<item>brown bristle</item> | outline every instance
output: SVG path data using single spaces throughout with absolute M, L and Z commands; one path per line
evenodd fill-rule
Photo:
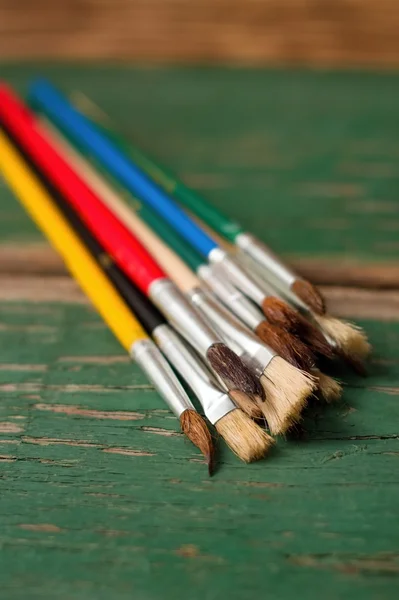
M 215 425 L 218 432 L 224 439 L 234 453 L 242 460 L 248 463 L 263 458 L 267 453 L 274 443 L 274 439 L 255 423 L 244 413 L 240 409 L 236 409 L 226 414 Z
M 313 372 L 317 378 L 318 382 L 318 387 L 320 396 L 328 403 L 334 402 L 340 399 L 342 394 L 342 386 L 338 381 L 322 372 L 317 369 L 316 368 Z
M 291 333 L 298 333 L 301 329 L 301 321 L 299 313 L 288 305 L 285 301 L 273 296 L 267 296 L 262 303 L 262 309 L 268 321 L 273 324 L 278 326 Z
M 250 417 L 257 420 L 263 418 L 263 414 L 258 402 L 251 397 L 241 391 L 237 390 L 230 390 L 229 395 L 236 406 L 239 408 Z
M 303 316 L 297 311 L 282 300 L 274 297 L 266 297 L 262 304 L 263 311 L 268 320 L 272 323 L 279 326 L 288 332 L 299 336 L 311 349 L 314 353 L 329 359 L 333 359 L 335 355 L 334 351 L 328 343 L 322 333 Z
M 253 397 L 257 396 L 264 399 L 265 395 L 259 380 L 256 376 L 229 347 L 222 343 L 215 343 L 207 350 L 207 357 L 211 366 L 228 387 L 228 389 L 234 389 L 239 390 Z
M 318 289 L 309 282 L 305 280 L 301 279 L 297 279 L 291 286 L 291 290 L 314 312 L 317 314 L 324 314 L 326 310 L 325 301 Z
M 342 350 L 338 349 L 337 353 L 340 358 L 351 368 L 352 368 L 355 373 L 363 377 L 366 377 L 368 373 L 363 361 L 357 357 L 353 355 L 351 355 L 346 352 Z
M 303 370 L 308 371 L 312 369 L 315 363 L 315 359 L 312 352 L 308 346 L 295 336 L 285 331 L 281 328 L 266 321 L 262 321 L 257 327 L 255 332 L 261 340 L 280 356 L 296 367 Z
M 296 368 L 280 357 L 276 355 L 267 366 L 261 378 L 262 384 L 264 386 L 267 400 L 261 406 L 271 432 L 274 434 L 283 434 L 300 420 L 302 411 L 306 405 L 308 399 L 317 387 L 317 381 L 313 376 Z
M 301 339 L 310 347 L 314 354 L 318 355 L 321 357 L 331 360 L 335 358 L 336 352 L 333 347 L 329 344 L 321 331 L 317 327 L 308 322 L 306 318 L 301 316 L 304 322 L 300 335 Z
M 211 477 L 214 471 L 215 457 L 215 449 L 211 435 L 205 421 L 195 410 L 187 409 L 181 414 L 180 419 L 181 427 L 183 432 L 195 446 L 197 446 L 204 456 L 207 462 L 209 474 Z

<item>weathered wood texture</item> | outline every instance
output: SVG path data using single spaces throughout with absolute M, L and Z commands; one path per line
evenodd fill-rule
M 256 64 L 279 64 L 397 66 L 399 62 L 399 7 L 396 0 L 121 0 L 66 0 L 60 3 L 49 0 L 0 0 L 0 57 L 4 59 L 78 59 L 101 60 L 105 59 L 142 60 L 161 62 L 220 62 Z
M 134 137 L 191 182 L 322 282 L 334 312 L 356 319 L 368 332 L 375 349 L 368 379 L 362 380 L 343 370 L 335 373 L 346 381 L 343 403 L 329 408 L 314 403 L 304 421 L 304 439 L 281 441 L 268 461 L 245 467 L 221 444 L 219 472 L 209 481 L 198 453 L 178 432 L 177 423 L 136 366 L 132 365 L 87 303 L 5 186 L 0 187 L 0 574 L 3 598 L 77 599 L 202 600 L 257 598 L 350 600 L 361 595 L 365 600 L 396 599 L 399 569 L 398 543 L 399 287 L 397 278 L 399 78 L 392 76 L 206 70 L 54 69 L 43 70 L 66 88 L 81 90 L 93 98 Z M 32 68 L 2 68 L 2 74 L 23 91 Z

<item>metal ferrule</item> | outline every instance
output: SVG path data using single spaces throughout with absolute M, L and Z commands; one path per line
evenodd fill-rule
M 227 394 L 220 390 L 214 382 L 213 377 L 207 369 L 193 354 L 182 339 L 167 325 L 162 325 L 153 330 L 153 337 L 156 342 L 169 361 L 184 379 L 198 398 L 208 419 L 212 424 L 216 424 L 221 418 L 236 408 Z
M 267 276 L 281 288 L 289 288 L 297 278 L 294 272 L 289 269 L 267 246 L 248 233 L 240 233 L 235 239 L 236 244 L 258 264 L 267 272 Z
M 229 309 L 244 323 L 252 330 L 255 330 L 264 319 L 263 315 L 257 307 L 238 289 L 229 281 L 221 271 L 220 267 L 216 264 L 212 265 L 204 264 L 197 271 L 198 276 L 223 303 Z
M 209 261 L 213 264 L 218 264 L 226 277 L 239 289 L 260 306 L 266 295 L 262 288 L 257 283 L 237 261 L 229 255 L 223 249 L 218 247 L 213 249 L 208 256 Z
M 190 300 L 195 306 L 221 335 L 234 350 L 238 348 L 238 354 L 247 365 L 260 377 L 267 366 L 276 354 L 259 340 L 254 334 L 214 298 L 209 294 L 200 288 L 195 288 L 190 294 Z
M 212 345 L 221 341 L 218 335 L 203 319 L 186 298 L 169 279 L 158 279 L 151 284 L 149 292 L 150 298 L 167 319 L 174 327 L 189 343 L 193 345 L 200 355 L 206 359 L 207 351 Z
M 130 355 L 135 362 L 140 366 L 156 389 L 158 391 L 174 414 L 179 418 L 186 409 L 195 410 L 195 408 L 181 384 L 167 361 L 151 339 L 142 339 L 133 344 L 130 350 Z

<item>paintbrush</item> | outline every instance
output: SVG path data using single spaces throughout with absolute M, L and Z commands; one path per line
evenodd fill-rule
M 205 422 L 196 410 L 170 367 L 101 270 L 51 201 L 45 190 L 0 129 L 0 168 L 6 181 L 32 218 L 62 257 L 68 269 L 121 344 L 129 354 L 141 367 L 174 414 L 179 418 L 183 432 L 200 450 L 206 458 L 210 474 L 212 471 L 214 452 L 213 442 Z
M 222 275 L 213 276 L 211 266 L 203 264 L 199 254 L 181 238 L 153 211 L 141 205 L 138 218 L 107 181 L 105 174 L 98 174 L 87 160 L 80 155 L 43 117 L 39 122 L 40 130 L 45 134 L 52 144 L 68 161 L 79 175 L 141 241 L 152 252 L 157 261 L 175 281 L 186 295 L 201 285 L 199 279 L 193 275 L 193 270 L 221 300 L 228 300 L 224 303 L 268 345 L 278 354 L 300 369 L 309 370 L 313 367 L 314 361 L 311 351 L 297 338 L 279 328 L 268 323 L 254 305 Z M 149 227 L 144 226 L 143 220 L 158 234 L 153 236 Z M 160 236 L 166 244 L 160 244 Z M 185 258 L 185 263 L 177 257 Z
M 277 288 L 286 295 L 290 296 L 294 303 L 299 300 L 317 314 L 325 314 L 325 301 L 319 290 L 308 281 L 296 274 L 263 243 L 252 234 L 248 233 L 236 222 L 210 203 L 198 193 L 188 187 L 174 174 L 163 165 L 134 145 L 131 141 L 125 142 L 123 136 L 118 134 L 109 117 L 90 100 L 81 93 L 74 93 L 73 99 L 78 107 L 84 112 L 89 109 L 91 118 L 96 120 L 97 127 L 116 144 L 142 169 L 161 187 L 204 222 L 221 237 L 234 244 L 265 270 L 269 279 L 275 283 Z
M 165 355 L 174 357 L 172 363 L 176 366 L 176 353 L 182 355 L 177 359 L 181 370 L 188 375 L 187 382 L 193 390 L 198 392 L 199 398 L 207 416 L 231 448 L 243 461 L 250 462 L 263 457 L 274 443 L 273 439 L 239 410 L 235 410 L 235 406 L 228 398 L 227 394 L 218 389 L 211 375 L 196 357 L 190 355 L 189 366 L 184 366 L 185 361 L 181 349 L 182 347 L 186 356 L 188 351 L 157 309 L 126 277 L 90 232 L 59 191 L 45 176 L 20 147 L 21 156 L 27 160 L 32 172 L 56 205 L 59 211 L 59 221 L 63 222 L 65 228 L 72 227 L 75 235 L 96 263 L 122 298 L 133 314 L 137 315 L 142 325 L 163 350 Z M 203 420 L 198 413 L 187 410 L 181 414 L 182 428 L 197 445 L 204 450 L 210 443 L 212 452 L 208 452 L 207 457 L 210 474 L 212 473 L 214 459 L 212 442 L 207 428 L 208 437 L 204 440 Z M 198 388 L 199 374 L 204 380 Z M 190 372 L 195 366 L 195 376 Z M 157 367 L 156 361 L 153 368 Z
M 294 418 L 298 418 L 301 411 L 298 407 L 303 407 L 305 400 L 298 392 L 300 386 L 298 380 L 295 395 L 293 393 L 294 387 L 284 387 L 280 376 L 274 380 L 270 366 L 270 352 L 265 358 L 265 350 L 254 337 L 227 311 L 201 290 L 200 282 L 175 253 L 133 213 L 102 176 L 96 173 L 90 164 L 75 151 L 71 147 L 54 129 L 41 121 L 40 125 L 56 149 L 64 155 L 79 175 L 93 190 L 126 224 L 154 256 L 179 287 L 227 341 L 235 347 L 236 352 L 258 372 L 265 387 L 267 402 L 262 405 L 262 410 L 273 433 L 280 433 L 293 424 Z M 317 375 L 321 394 L 328 401 L 336 400 L 340 396 L 341 388 L 338 382 L 314 369 L 312 374 Z M 245 357 L 242 350 L 250 354 Z M 248 400 L 244 398 L 245 404 L 248 404 Z M 254 415 L 252 406 L 250 414 Z M 294 381 L 291 374 L 290 382 Z M 236 401 L 240 402 L 239 395 Z M 245 406 L 240 407 L 246 410 Z
M 312 322 L 317 324 L 337 353 L 359 373 L 364 374 L 363 362 L 370 353 L 371 347 L 362 329 L 353 324 L 326 314 L 324 301 L 318 289 L 309 282 L 296 274 L 268 248 L 263 243 L 247 232 L 213 206 L 204 198 L 186 186 L 173 175 L 130 142 L 126 143 L 121 135 L 115 134 L 115 127 L 106 114 L 82 93 L 74 95 L 77 105 L 89 112 L 96 121 L 96 126 L 117 145 L 156 182 L 166 191 L 174 196 L 186 208 L 201 220 L 200 225 L 209 227 L 208 233 L 216 239 L 219 245 L 227 250 L 230 246 L 239 250 L 249 259 L 251 267 L 258 270 L 262 278 L 267 278 L 272 285 L 274 292 L 278 291 L 283 298 L 291 303 Z M 109 126 L 104 126 L 104 119 Z M 223 240 L 229 241 L 228 246 Z
M 134 164 L 109 140 L 91 124 L 89 120 L 72 107 L 64 97 L 48 83 L 44 81 L 39 81 L 31 87 L 30 98 L 32 104 L 43 112 L 64 132 L 77 143 L 80 148 L 84 147 L 89 152 L 104 166 L 108 169 L 121 184 L 160 214 L 187 241 L 192 244 L 201 255 L 209 261 L 219 265 L 236 286 L 260 306 L 270 322 L 280 326 L 290 332 L 300 334 L 311 347 L 331 358 L 333 354 L 320 331 L 285 302 L 270 295 L 252 279 L 249 273 L 202 229 L 155 183 L 138 167 Z
M 145 248 L 95 195 L 59 155 L 36 128 L 33 114 L 3 85 L 0 91 L 0 116 L 12 134 L 31 156 L 53 183 L 57 186 L 80 215 L 87 226 L 112 256 L 120 267 L 157 306 L 209 363 L 215 371 L 225 382 L 229 388 L 237 389 L 254 397 L 264 398 L 264 391 L 255 375 L 220 338 L 199 315 L 155 261 Z

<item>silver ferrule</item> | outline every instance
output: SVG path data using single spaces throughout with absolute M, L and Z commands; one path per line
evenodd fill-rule
M 255 335 L 212 296 L 200 288 L 196 288 L 190 292 L 190 300 L 194 305 L 220 334 L 223 338 L 234 350 L 238 349 L 238 354 L 247 365 L 260 377 L 267 366 L 276 355 L 273 351 L 261 342 Z
M 198 352 L 202 357 L 206 359 L 207 351 L 212 345 L 221 341 L 218 335 L 203 319 L 187 299 L 178 289 L 173 282 L 167 279 L 158 279 L 151 284 L 149 292 L 151 299 L 158 308 L 173 326 Z
M 209 421 L 214 424 L 227 414 L 236 408 L 229 396 L 218 388 L 214 381 L 213 377 L 203 363 L 198 360 L 180 337 L 167 325 L 160 325 L 153 332 L 153 337 L 157 344 L 169 361 L 184 379 L 198 398 Z
M 181 384 L 167 361 L 156 346 L 152 340 L 148 339 L 140 340 L 133 344 L 130 350 L 130 355 L 135 362 L 139 365 L 146 374 L 148 378 L 165 401 L 174 414 L 179 418 L 186 409 L 195 410 L 195 408 Z
M 294 272 L 263 243 L 255 237 L 247 233 L 240 233 L 235 239 L 236 244 L 259 265 L 266 271 L 267 277 L 281 289 L 290 288 L 297 278 Z
M 221 248 L 214 248 L 207 257 L 212 264 L 217 264 L 228 279 L 240 290 L 244 293 L 256 303 L 260 306 L 266 296 L 265 292 L 244 268 L 232 257 Z
M 244 323 L 252 330 L 255 330 L 264 319 L 264 317 L 260 310 L 237 288 L 231 283 L 223 273 L 219 265 L 215 264 L 211 265 L 207 264 L 203 264 L 197 271 L 198 276 L 222 302 L 229 309 Z

